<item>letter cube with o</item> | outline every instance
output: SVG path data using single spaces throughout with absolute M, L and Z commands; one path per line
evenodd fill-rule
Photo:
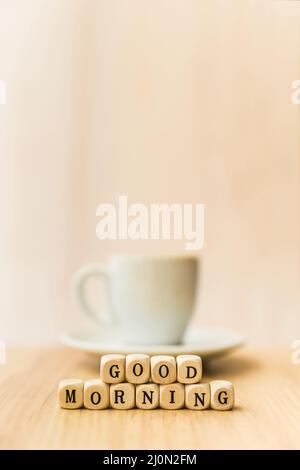
M 143 384 L 149 382 L 150 376 L 150 357 L 145 354 L 130 354 L 126 356 L 126 381 L 135 384 Z
M 151 377 L 153 382 L 159 384 L 166 384 L 175 383 L 177 375 L 176 370 L 176 359 L 172 356 L 162 355 L 159 355 L 151 357 Z
M 108 408 L 110 404 L 110 400 L 109 385 L 98 379 L 92 379 L 84 381 L 84 407 L 88 409 L 97 410 L 104 409 Z
M 119 354 L 109 354 L 107 355 L 103 355 L 101 359 L 100 366 L 100 377 L 103 382 L 110 384 L 115 384 L 119 383 L 124 382 L 125 378 L 125 355 Z
M 202 361 L 199 355 L 180 355 L 176 357 L 177 365 L 177 381 L 184 384 L 195 384 L 200 382 L 202 377 Z

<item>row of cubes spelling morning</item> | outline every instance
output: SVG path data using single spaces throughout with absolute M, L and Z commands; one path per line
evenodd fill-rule
M 67 379 L 60 381 L 58 389 L 58 398 L 61 408 L 76 409 L 83 407 L 96 410 L 109 408 L 120 409 L 131 409 L 135 407 L 142 409 L 154 409 L 159 407 L 165 409 L 179 409 L 184 407 L 194 410 L 201 410 L 209 408 L 220 410 L 231 410 L 234 405 L 234 387 L 229 381 L 218 380 L 207 383 L 201 383 L 202 375 L 202 362 L 200 357 L 196 355 L 181 355 L 176 358 L 164 355 L 150 357 L 144 354 L 130 354 L 126 356 L 118 354 L 103 355 L 100 364 L 100 379 L 93 379 L 84 381 L 79 379 Z

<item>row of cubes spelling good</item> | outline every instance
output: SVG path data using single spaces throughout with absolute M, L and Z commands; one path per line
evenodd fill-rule
M 104 409 L 109 407 L 117 409 L 130 409 L 136 407 L 142 409 L 153 409 L 159 407 L 165 409 L 177 409 L 185 407 L 196 410 L 211 408 L 221 410 L 228 410 L 234 407 L 234 390 L 232 384 L 227 381 L 214 381 L 210 383 L 200 383 L 202 376 L 202 361 L 199 355 L 181 355 L 176 357 L 163 355 L 150 357 L 144 354 L 130 354 L 126 356 L 119 354 L 111 354 L 102 356 L 100 364 L 100 379 L 96 379 L 84 381 L 76 379 L 67 379 L 60 382 L 58 392 L 59 403 L 62 408 L 73 409 L 84 407 L 90 409 Z
M 200 383 L 202 376 L 202 361 L 200 356 L 196 355 L 179 355 L 176 359 L 172 356 L 166 355 L 161 355 L 151 356 L 144 354 L 130 354 L 126 356 L 119 354 L 110 354 L 102 356 L 100 364 L 100 377 L 102 381 L 109 384 L 113 384 L 127 382 L 134 384 L 142 384 L 151 381 L 158 384 L 168 384 L 176 382 L 184 384 L 191 384 Z
M 100 379 L 93 379 L 84 381 L 79 379 L 67 379 L 60 382 L 58 390 L 58 398 L 60 406 L 67 409 L 76 409 L 84 407 L 88 409 L 98 410 L 110 408 L 122 410 L 126 410 L 136 408 L 147 410 L 158 408 L 170 410 L 180 409 L 185 407 L 192 410 L 202 410 L 210 408 L 221 411 L 231 410 L 234 405 L 234 390 L 231 382 L 218 380 L 207 383 L 201 383 L 184 385 L 184 384 L 177 382 L 171 384 L 159 385 L 155 383 L 149 383 L 136 385 L 127 382 L 109 385 Z

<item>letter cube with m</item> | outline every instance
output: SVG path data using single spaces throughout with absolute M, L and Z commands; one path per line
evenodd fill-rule
M 71 409 L 75 409 L 83 407 L 83 390 L 84 384 L 83 380 L 77 379 L 66 379 L 59 382 L 58 393 L 58 399 L 59 403 L 62 408 Z

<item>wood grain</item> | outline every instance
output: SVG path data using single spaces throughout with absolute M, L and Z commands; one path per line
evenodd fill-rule
M 300 394 L 300 366 L 291 365 L 290 350 L 245 350 L 230 357 L 213 363 L 204 368 L 204 379 L 224 378 L 232 381 L 235 385 L 237 398 L 235 411 L 225 412 L 180 410 L 176 411 L 154 410 L 150 411 L 136 410 L 123 411 L 111 410 L 96 411 L 88 410 L 63 410 L 58 407 L 56 400 L 56 391 L 58 380 L 68 377 L 91 378 L 98 376 L 97 359 L 61 347 L 51 349 L 17 349 L 8 351 L 8 364 L 0 367 L 0 449 L 188 449 L 229 449 L 236 448 L 279 449 L 300 448 Z

